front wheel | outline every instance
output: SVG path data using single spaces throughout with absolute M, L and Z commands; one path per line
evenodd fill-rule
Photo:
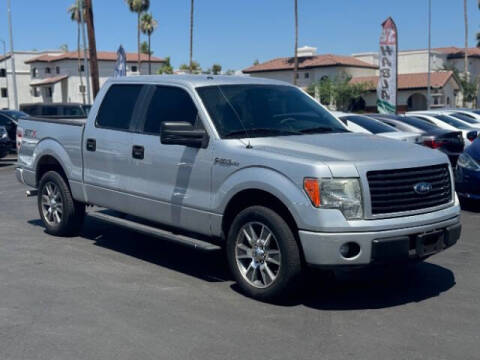
M 55 171 L 48 171 L 40 180 L 38 196 L 38 207 L 41 218 L 46 228 L 47 233 L 58 236 L 67 236 L 76 235 L 79 231 L 85 216 L 85 205 L 74 200 L 67 184 L 63 177 Z
M 298 279 L 302 271 L 300 252 L 292 230 L 281 216 L 272 210 L 262 206 L 252 206 L 240 212 L 233 221 L 227 240 L 227 255 L 230 268 L 241 290 L 247 295 L 257 299 L 267 301 L 276 300 L 291 293 L 293 289 L 298 283 Z

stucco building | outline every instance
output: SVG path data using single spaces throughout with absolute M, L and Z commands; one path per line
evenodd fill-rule
M 18 104 L 41 102 L 47 103 L 58 102 L 76 102 L 81 103 L 86 101 L 86 73 L 83 58 L 79 58 L 77 52 L 44 51 L 42 52 L 15 52 L 15 61 L 18 95 Z M 5 58 L 0 58 L 0 108 L 13 108 L 13 82 L 10 62 L 8 54 Z M 115 52 L 97 51 L 100 87 L 108 78 L 113 76 L 117 56 Z M 147 54 L 141 54 L 141 66 L 138 70 L 137 53 L 127 53 L 127 75 L 148 74 L 148 58 Z M 151 63 L 152 73 L 156 73 L 159 67 L 164 64 L 165 60 L 157 57 L 151 57 Z
M 297 83 L 301 88 L 307 88 L 313 83 L 327 77 L 332 79 L 341 73 L 345 73 L 351 76 L 354 83 L 365 82 L 370 85 L 369 93 L 363 97 L 364 110 L 373 112 L 376 108 L 376 95 L 375 91 L 378 80 L 378 52 L 371 52 L 342 56 L 329 54 L 325 55 L 317 55 L 315 48 L 305 47 L 299 49 L 299 73 Z M 399 78 L 397 103 L 399 111 L 416 110 L 422 110 L 427 108 L 428 64 L 428 50 L 423 50 L 399 51 L 398 64 Z M 453 67 L 463 72 L 464 61 L 463 57 L 464 53 L 462 49 L 451 47 L 433 49 L 431 53 L 431 96 L 430 103 L 433 108 L 461 106 L 463 101 L 459 81 L 449 69 Z M 293 57 L 286 57 L 270 60 L 247 68 L 242 71 L 249 75 L 276 79 L 293 83 Z M 480 77 L 480 49 L 474 48 L 469 50 L 469 69 L 470 77 L 476 79 Z

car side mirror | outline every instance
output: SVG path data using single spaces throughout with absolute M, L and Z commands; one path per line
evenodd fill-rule
M 162 122 L 160 131 L 161 137 L 161 143 L 167 145 L 183 145 L 191 147 L 206 148 L 208 144 L 209 138 L 207 132 L 203 129 L 195 129 L 192 124 L 185 122 Z

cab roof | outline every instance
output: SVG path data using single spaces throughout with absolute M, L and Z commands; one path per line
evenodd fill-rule
M 243 76 L 215 75 L 143 75 L 139 76 L 134 76 L 111 78 L 107 81 L 115 84 L 118 83 L 142 83 L 165 84 L 173 84 L 186 86 L 194 88 L 203 86 L 234 85 L 246 84 L 259 85 L 284 85 L 293 86 L 290 84 L 285 82 L 257 77 Z

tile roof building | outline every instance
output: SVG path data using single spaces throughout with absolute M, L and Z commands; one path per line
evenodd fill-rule
M 80 60 L 77 51 L 65 52 L 55 51 L 29 52 L 15 52 L 15 63 L 19 104 L 41 102 L 49 103 L 56 102 L 74 102 L 81 103 L 86 100 L 87 93 L 86 88 L 85 71 L 82 52 Z M 13 107 L 13 86 L 10 59 L 10 55 L 0 58 L 0 109 L 4 108 Z M 97 55 L 98 59 L 100 87 L 109 77 L 113 76 L 115 64 L 117 57 L 116 52 L 98 51 Z M 138 70 L 137 53 L 127 53 L 127 75 L 148 74 L 148 57 L 145 53 L 140 56 L 141 64 Z M 153 74 L 165 63 L 164 59 L 152 56 L 151 61 Z
M 315 48 L 306 47 L 298 49 L 299 59 L 297 83 L 300 87 L 307 89 L 311 85 L 325 78 L 332 79 L 343 73 L 351 77 L 353 83 L 363 82 L 370 85 L 370 91 L 362 100 L 364 104 L 364 109 L 370 111 L 376 110 L 376 96 L 375 92 L 378 81 L 378 52 L 361 53 L 350 56 L 327 54 L 317 56 Z M 428 56 L 426 50 L 399 51 L 398 107 L 400 111 L 425 109 L 427 105 L 427 82 Z M 463 72 L 463 49 L 451 47 L 433 49 L 431 59 L 432 68 L 431 79 L 431 98 L 430 102 L 432 107 L 449 107 L 461 105 L 462 101 L 459 82 L 452 71 L 445 71 L 450 67 L 455 67 Z M 251 76 L 271 78 L 292 83 L 294 62 L 293 56 L 274 59 L 248 67 L 242 71 Z M 468 50 L 470 58 L 470 73 L 477 79 L 480 75 L 480 49 L 474 48 Z

